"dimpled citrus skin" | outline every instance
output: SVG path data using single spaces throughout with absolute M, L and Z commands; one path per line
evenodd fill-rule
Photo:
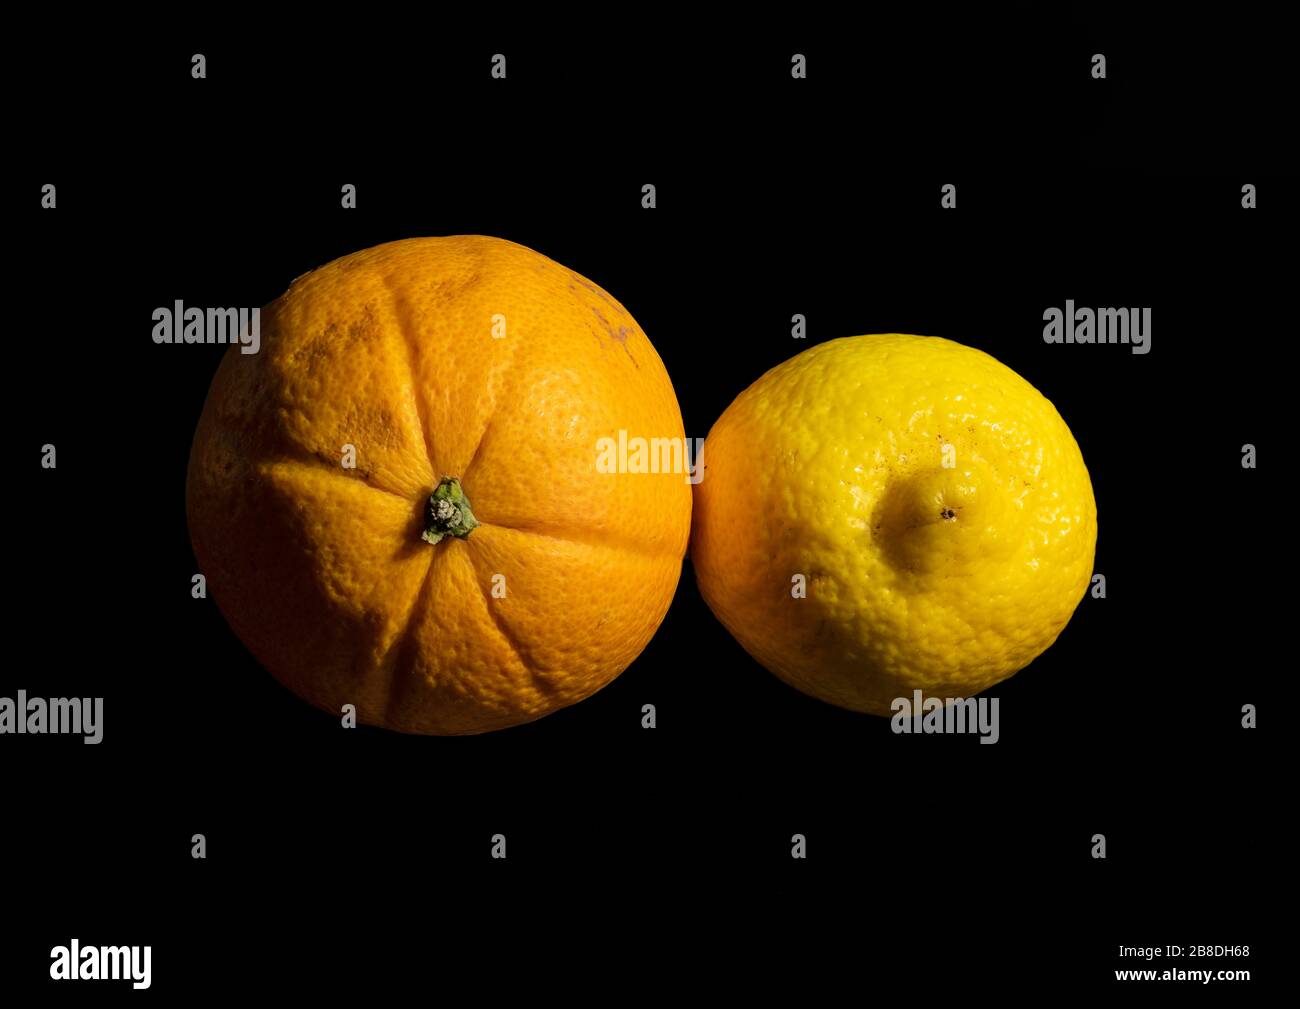
M 691 492 L 683 474 L 599 473 L 597 442 L 601 437 L 684 437 L 680 412 L 668 375 L 649 340 L 622 306 L 595 284 L 532 250 L 494 237 L 459 236 L 398 241 L 354 253 L 305 275 L 262 313 L 260 354 L 227 350 L 210 390 L 194 439 L 187 480 L 187 512 L 194 551 L 213 597 L 238 637 L 279 680 L 305 700 L 336 714 L 352 703 L 361 722 L 419 734 L 475 734 L 529 721 L 593 694 L 628 666 L 657 630 L 675 592 L 690 526 Z M 422 542 L 427 501 L 442 477 L 457 477 L 480 525 L 463 538 Z M 343 467 L 344 445 L 355 446 L 356 468 Z
M 1075 439 L 1051 403 L 1017 374 L 983 352 L 940 338 L 890 334 L 841 338 L 811 348 L 766 373 L 730 405 L 705 439 L 703 478 L 695 490 L 691 556 L 702 594 L 722 623 L 759 662 L 804 693 L 852 710 L 887 716 L 896 697 L 968 697 L 1010 676 L 1043 652 L 1061 633 L 1090 582 L 1096 537 L 1096 509 L 1091 483 Z M 806 598 L 791 596 L 796 574 L 806 578 Z

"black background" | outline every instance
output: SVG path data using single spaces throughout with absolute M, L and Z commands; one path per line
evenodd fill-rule
M 1295 207 L 1270 125 L 1271 64 L 1244 49 L 1208 77 L 1193 35 L 1013 7 L 953 21 L 769 26 L 761 39 L 716 26 L 689 36 L 608 28 L 610 39 L 442 23 L 308 43 L 191 33 L 144 47 L 15 124 L 25 140 L 12 210 L 26 253 L 9 268 L 22 329 L 10 352 L 14 593 L 4 695 L 105 697 L 104 743 L 54 737 L 0 738 L 11 940 L 0 955 L 3 984 L 62 995 L 121 994 L 111 986 L 49 984 L 49 947 L 69 941 L 152 944 L 156 992 L 238 991 L 260 973 L 270 985 L 372 991 L 433 973 L 490 990 L 516 972 L 556 991 L 583 985 L 587 961 L 626 963 L 639 990 L 674 992 L 679 969 L 719 993 L 782 973 L 817 978 L 811 989 L 956 981 L 995 991 L 1023 983 L 1111 989 L 1119 944 L 1251 943 L 1256 979 L 1267 973 L 1265 917 L 1281 804 L 1265 741 L 1280 718 L 1272 642 L 1284 617 L 1274 582 L 1291 510 L 1274 477 L 1289 438 L 1279 416 L 1288 377 Z M 398 237 L 491 234 L 533 247 L 612 291 L 653 340 L 674 382 L 689 437 L 701 437 L 734 396 L 770 367 L 823 338 L 889 331 L 941 335 L 991 352 L 1051 398 L 1079 440 L 1097 494 L 1105 600 L 1086 598 L 1055 646 L 999 687 L 1002 738 L 894 736 L 886 720 L 835 709 L 796 693 L 751 661 L 701 602 L 688 560 L 669 617 L 640 658 L 601 694 L 536 723 L 481 737 L 435 739 L 340 727 L 286 692 L 246 654 L 210 601 L 194 601 L 183 500 L 189 445 L 221 348 L 154 346 L 150 315 L 157 305 L 265 305 L 301 273 L 349 252 Z M 1070 298 L 1080 305 L 1152 307 L 1152 350 L 1044 344 L 1042 312 Z M 67 50 L 33 62 L 36 82 L 66 80 Z M 58 445 L 58 470 L 35 469 L 35 445 Z M 789 80 L 789 54 L 808 53 L 810 80 Z M 33 191 L 57 183 L 58 210 L 37 210 Z M 508 81 L 487 77 L 490 54 L 508 53 Z M 1241 704 L 1260 706 L 1264 728 L 1241 729 Z M 1107 52 L 1109 79 L 1089 79 L 1091 52 Z M 189 79 L 193 51 L 208 54 L 208 81 Z M 1259 186 L 1259 211 L 1240 209 L 1242 183 Z M 1241 469 L 1242 443 L 1258 445 L 1261 470 Z M 958 210 L 939 209 L 939 187 L 957 184 Z M 808 344 L 790 338 L 793 313 L 808 316 Z M 508 835 L 509 860 L 488 858 L 495 832 Z M 793 832 L 808 836 L 808 860 L 788 857 Z M 358 210 L 339 208 L 341 184 L 358 186 Z M 208 859 L 190 859 L 192 833 L 207 835 Z M 642 183 L 658 186 L 658 209 L 640 208 Z M 1089 857 L 1095 832 L 1107 835 L 1108 859 Z M 658 706 L 658 728 L 639 727 L 645 702 Z

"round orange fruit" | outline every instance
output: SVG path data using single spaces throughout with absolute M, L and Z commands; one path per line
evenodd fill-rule
M 595 284 L 533 250 L 488 236 L 400 240 L 348 255 L 297 279 L 283 296 L 262 311 L 260 353 L 225 352 L 195 434 L 187 478 L 187 513 L 194 551 L 218 607 L 252 654 L 291 691 L 324 710 L 339 713 L 350 703 L 361 722 L 411 733 L 468 735 L 524 723 L 581 700 L 610 682 L 642 651 L 664 618 L 680 576 L 690 525 L 691 489 L 685 473 L 641 465 L 607 449 L 640 439 L 685 440 L 680 410 L 668 375 L 651 343 L 624 307 Z

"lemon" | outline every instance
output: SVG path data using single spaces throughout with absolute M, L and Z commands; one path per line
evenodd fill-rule
M 786 682 L 811 696 L 856 711 L 888 716 L 895 697 L 968 697 L 1020 671 L 1057 639 L 1090 584 L 1097 531 L 1095 496 L 1078 444 L 1052 403 L 1012 370 L 979 350 L 937 337 L 889 334 L 843 338 L 815 346 L 769 371 L 736 398 L 711 429 L 703 448 L 704 475 L 697 486 L 690 552 L 702 595 L 719 619 L 754 658 Z

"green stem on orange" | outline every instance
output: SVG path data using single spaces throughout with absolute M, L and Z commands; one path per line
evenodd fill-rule
M 458 479 L 454 477 L 444 477 L 428 498 L 425 514 L 425 528 L 420 538 L 434 545 L 448 535 L 463 539 L 467 538 L 470 532 L 480 524 L 475 517 Z

